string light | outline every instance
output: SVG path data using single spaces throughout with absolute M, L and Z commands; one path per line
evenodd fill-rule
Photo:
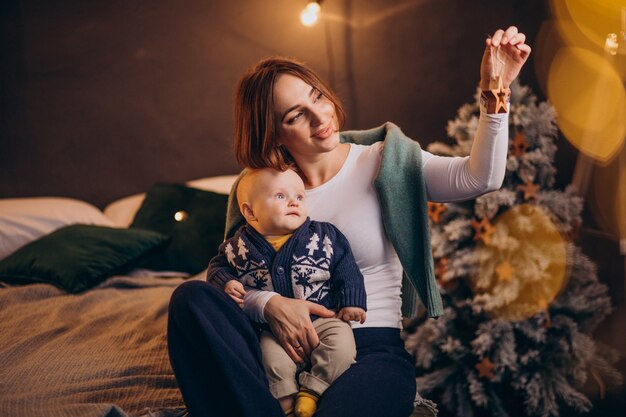
M 321 9 L 320 5 L 321 1 L 310 1 L 305 7 L 300 14 L 300 20 L 303 25 L 309 27 L 315 25 L 319 19 Z

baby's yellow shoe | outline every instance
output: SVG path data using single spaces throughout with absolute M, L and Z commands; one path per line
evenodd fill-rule
M 320 397 L 317 393 L 300 387 L 300 391 L 296 395 L 295 405 L 294 409 L 296 417 L 313 417 L 317 408 L 317 402 Z

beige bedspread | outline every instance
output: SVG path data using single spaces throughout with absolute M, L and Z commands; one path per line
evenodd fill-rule
M 173 289 L 182 282 L 182 278 L 126 277 L 113 277 L 99 287 L 77 295 L 68 294 L 52 286 L 43 284 L 0 288 L 0 416 L 25 417 L 86 416 L 172 416 L 185 414 L 183 410 L 184 405 L 168 360 L 166 334 L 168 301 Z

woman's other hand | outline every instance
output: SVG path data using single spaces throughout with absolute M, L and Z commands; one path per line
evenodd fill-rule
M 505 30 L 499 29 L 492 36 L 486 40 L 486 47 L 482 58 L 480 74 L 481 75 L 480 86 L 481 90 L 486 90 L 490 89 L 490 81 L 499 75 L 502 77 L 503 87 L 507 88 L 518 75 L 522 67 L 531 53 L 531 47 L 525 43 L 526 37 L 523 33 L 518 32 L 518 29 L 514 25 Z M 494 62 L 496 59 L 496 54 L 500 62 Z M 499 46 L 499 52 L 495 52 Z M 492 45 L 494 48 L 492 52 Z
M 344 307 L 337 313 L 337 317 L 342 320 L 348 322 L 353 321 L 360 322 L 362 325 L 365 321 L 366 317 L 366 311 L 359 307 Z
M 310 314 L 314 314 L 322 317 L 330 318 L 335 316 L 334 312 L 318 304 L 308 301 L 288 298 L 278 295 L 271 297 L 265 306 L 264 315 L 270 326 L 272 332 L 280 344 L 295 363 L 303 363 L 310 355 L 312 350 L 316 348 L 319 344 L 319 338 L 317 334 L 310 318 Z

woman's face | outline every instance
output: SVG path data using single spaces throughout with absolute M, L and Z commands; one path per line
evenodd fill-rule
M 333 103 L 322 95 L 320 91 L 311 86 L 298 77 L 290 74 L 281 74 L 276 81 L 274 88 L 274 107 L 277 123 L 279 143 L 285 147 L 296 161 L 304 157 L 314 157 L 322 153 L 329 152 L 336 148 L 339 143 L 339 135 L 337 125 L 337 120 Z

